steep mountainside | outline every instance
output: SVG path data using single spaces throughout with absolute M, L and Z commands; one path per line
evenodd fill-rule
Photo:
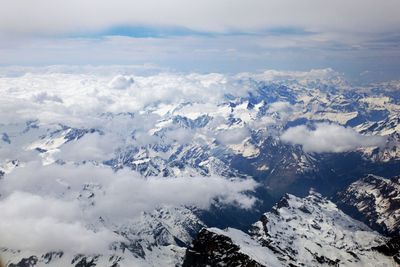
M 292 195 L 287 195 L 273 208 L 271 212 L 265 213 L 259 221 L 253 224 L 248 234 L 236 229 L 230 228 L 223 230 L 216 228 L 203 229 L 186 253 L 184 266 L 312 266 L 396 266 L 400 264 L 399 255 L 393 257 L 377 252 L 379 246 L 384 246 L 388 240 L 361 223 L 344 214 L 331 202 L 315 193 L 305 198 L 299 198 Z
M 358 217 L 375 229 L 392 236 L 400 236 L 400 184 L 399 177 L 394 177 L 389 179 L 373 175 L 369 175 L 353 183 L 345 190 L 339 193 L 337 199 L 338 204 L 350 214 L 353 212 L 353 216 Z

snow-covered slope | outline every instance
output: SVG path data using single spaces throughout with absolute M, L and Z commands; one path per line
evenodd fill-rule
M 315 193 L 311 193 L 308 197 L 300 198 L 290 195 L 284 196 L 271 212 L 265 213 L 259 221 L 253 224 L 248 234 L 236 229 L 229 228 L 224 230 L 213 228 L 203 229 L 193 243 L 192 247 L 188 249 L 184 266 L 225 266 L 354 266 L 398 266 L 393 258 L 377 252 L 376 247 L 385 244 L 386 239 L 363 224 L 351 218 L 343 213 L 331 202 Z
M 370 159 L 374 161 L 383 162 L 387 162 L 393 160 L 399 160 L 400 156 L 400 118 L 399 114 L 390 116 L 382 121 L 374 122 L 367 122 L 356 127 L 361 132 L 365 134 L 379 135 L 387 137 L 385 145 L 384 146 L 371 149 L 364 149 L 362 150 L 365 156 Z
M 348 210 L 349 213 L 356 211 L 358 216 L 365 221 L 372 227 L 386 234 L 398 236 L 400 233 L 400 184 L 399 177 L 394 177 L 389 179 L 373 175 L 369 175 L 351 184 L 347 189 L 339 193 L 337 199 L 339 204 Z

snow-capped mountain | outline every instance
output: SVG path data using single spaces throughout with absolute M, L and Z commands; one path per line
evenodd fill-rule
M 400 157 L 400 152 L 399 148 L 400 142 L 400 118 L 398 114 L 392 115 L 385 119 L 381 121 L 375 122 L 367 122 L 356 127 L 361 132 L 365 134 L 369 134 L 386 136 L 387 138 L 386 142 L 384 146 L 371 149 L 365 149 L 364 152 L 366 157 L 372 160 L 382 162 L 387 162 L 393 160 L 398 160 Z
M 201 227 L 241 227 L 266 211 L 286 192 L 305 196 L 311 187 L 331 197 L 368 172 L 388 177 L 400 174 L 399 153 L 399 124 L 400 96 L 396 90 L 386 89 L 384 84 L 356 88 L 346 82 L 341 75 L 330 69 L 305 72 L 280 72 L 244 73 L 236 75 L 162 73 L 150 76 L 58 73 L 29 73 L 19 76 L 0 77 L 0 207 L 5 212 L 0 227 L 2 255 L 8 265 L 17 264 L 68 266 L 180 266 L 186 249 Z M 349 245 L 359 250 L 358 261 L 379 258 L 368 249 L 381 243 L 382 237 L 343 215 L 329 202 L 317 196 L 300 199 L 289 196 L 295 207 L 300 202 L 316 211 L 307 217 L 296 217 L 293 222 L 313 229 L 313 243 L 321 235 L 326 235 L 330 253 L 319 255 L 314 246 L 296 253 L 309 255 L 301 259 L 304 264 L 314 264 L 316 260 L 357 262 L 356 257 L 341 249 L 332 233 L 345 233 Z M 294 264 L 297 260 L 281 246 L 274 244 L 281 256 L 264 248 L 266 255 L 273 254 L 279 264 L 284 260 Z M 328 212 L 334 213 L 345 221 L 337 230 Z M 262 241 L 240 233 L 254 247 Z M 278 238 L 305 241 L 293 233 Z M 354 235 L 352 228 L 367 235 L 367 241 Z M 250 257 L 244 257 L 245 261 L 266 263 Z M 316 224 L 302 222 L 300 218 L 316 220 Z M 319 222 L 320 218 L 331 231 L 326 232 Z M 222 230 L 206 234 L 219 236 Z
M 315 193 L 313 193 L 305 198 L 299 198 L 292 195 L 286 195 L 273 207 L 272 211 L 264 214 L 261 219 L 252 225 L 248 233 L 232 228 L 223 229 L 213 228 L 204 228 L 193 242 L 192 246 L 187 250 L 184 266 L 396 266 L 400 264 L 398 254 L 394 259 L 379 252 L 377 247 L 384 246 L 388 240 L 361 223 L 351 218 L 338 209 L 335 204 Z
M 349 213 L 356 212 L 355 216 L 357 216 L 375 229 L 392 236 L 398 236 L 400 233 L 400 186 L 399 177 L 394 177 L 389 179 L 373 175 L 368 175 L 351 184 L 347 189 L 339 193 L 337 199 L 339 205 L 343 206 Z

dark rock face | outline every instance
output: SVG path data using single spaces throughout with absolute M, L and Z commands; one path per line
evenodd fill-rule
M 3 142 L 8 143 L 6 144 L 11 144 L 11 141 L 9 135 L 7 133 L 3 133 L 1 138 Z
M 233 266 L 256 267 L 260 267 L 264 266 L 252 259 L 247 255 L 240 252 L 240 247 L 232 242 L 232 240 L 228 237 L 216 234 L 211 232 L 206 229 L 202 229 L 193 243 L 191 247 L 187 249 L 185 259 L 183 263 L 183 267 L 224 266 Z
M 21 259 L 21 261 L 15 264 L 12 263 L 7 266 L 10 267 L 33 267 L 37 264 L 38 260 L 39 259 L 35 256 L 30 256 L 32 257 L 26 258 Z
M 377 251 L 385 255 L 393 257 L 394 261 L 400 265 L 400 237 L 395 237 L 390 240 L 385 244 L 380 246 L 374 247 L 372 249 Z
M 60 258 L 65 254 L 61 251 L 56 251 L 58 252 L 49 252 L 41 256 L 42 260 L 45 264 L 49 264 L 52 260 L 54 260 L 58 258 Z
M 177 124 L 182 127 L 185 128 L 189 128 L 193 129 L 198 128 L 202 128 L 206 126 L 208 122 L 212 119 L 210 116 L 206 115 L 199 116 L 199 117 L 193 120 L 179 115 L 178 115 L 174 117 L 173 118 L 173 123 Z
M 100 256 L 91 257 L 87 257 L 82 255 L 78 255 L 72 260 L 71 264 L 76 267 L 92 267 L 96 266 L 97 261 L 99 257 Z

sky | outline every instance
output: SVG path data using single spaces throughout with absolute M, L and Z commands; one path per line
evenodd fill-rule
M 295 1 L 291 0 L 204 0 L 200 1 L 188 0 L 143 1 L 129 0 L 108 1 L 104 0 L 38 0 L 34 1 L 12 0 L 1 0 L 0 17 L 0 66 L 21 65 L 37 66 L 54 65 L 153 65 L 170 70 L 189 72 L 213 72 L 232 73 L 270 69 L 285 70 L 306 70 L 330 67 L 345 74 L 353 80 L 379 80 L 398 79 L 400 72 L 400 15 L 400 0 L 340 0 L 332 1 L 310 0 Z

